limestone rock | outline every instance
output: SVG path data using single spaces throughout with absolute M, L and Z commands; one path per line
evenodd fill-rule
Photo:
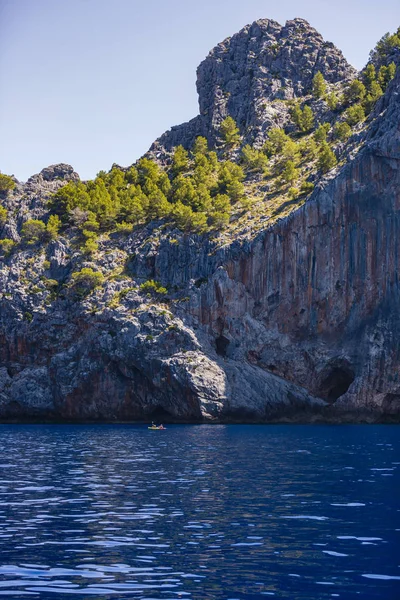
M 400 69 L 362 128 L 356 132 L 345 163 L 320 180 L 305 204 L 272 224 L 266 219 L 255 233 L 250 226 L 235 238 L 192 235 L 166 229 L 155 221 L 127 236 L 116 233 L 102 239 L 96 258 L 82 257 L 67 234 L 43 248 L 24 247 L 0 261 L 0 419 L 128 420 L 152 419 L 180 421 L 362 421 L 400 420 L 399 300 L 400 178 Z M 295 19 L 284 26 L 262 19 L 217 46 L 197 70 L 201 114 L 189 123 L 173 129 L 154 144 L 152 151 L 162 160 L 174 144 L 190 145 L 196 135 L 206 135 L 211 143 L 218 142 L 215 129 L 228 112 L 238 121 L 245 140 L 261 144 L 271 123 L 284 123 L 288 113 L 287 100 L 307 93 L 316 70 L 321 70 L 331 87 L 354 77 L 354 72 L 334 45 L 325 42 L 304 20 Z M 46 217 L 48 196 L 77 176 L 69 165 L 55 165 L 15 187 L 3 202 L 12 216 L 5 235 L 18 241 L 21 226 L 25 219 Z M 71 273 L 83 267 L 94 268 L 107 278 L 102 288 L 79 300 L 71 285 Z M 145 294 L 139 285 L 150 278 L 161 282 L 169 291 L 167 301 Z
M 340 51 L 331 43 L 324 40 L 321 35 L 304 20 L 299 18 L 288 22 L 283 26 L 272 20 L 262 19 L 244 27 L 241 31 L 216 46 L 197 69 L 197 86 L 200 114 L 189 122 L 173 128 L 160 137 L 151 147 L 150 153 L 161 159 L 168 150 L 181 143 L 186 149 L 191 147 L 196 136 L 205 136 L 212 145 L 218 140 L 217 130 L 222 120 L 229 115 L 235 119 L 244 138 L 243 143 L 262 145 L 271 126 L 283 126 L 289 121 L 289 108 L 286 102 L 310 94 L 313 76 L 320 71 L 329 84 L 343 83 L 355 77 L 356 71 L 347 62 Z

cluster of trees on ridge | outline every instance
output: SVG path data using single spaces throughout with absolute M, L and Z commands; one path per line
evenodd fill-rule
M 353 127 L 362 121 L 382 94 L 397 70 L 394 63 L 384 64 L 388 49 L 400 44 L 399 31 L 378 44 L 376 52 L 382 63 L 378 70 L 371 61 L 358 79 L 353 80 L 339 98 L 334 92 L 328 93 L 328 85 L 319 71 L 314 77 L 311 91 L 313 99 L 323 99 L 338 117 L 333 127 L 327 122 L 316 125 L 312 107 L 307 103 L 293 103 L 291 117 L 298 132 L 294 136 L 288 135 L 282 128 L 272 128 L 262 149 L 257 149 L 248 145 L 242 147 L 238 163 L 228 159 L 241 142 L 240 132 L 232 117 L 227 117 L 221 124 L 219 131 L 224 158 L 219 159 L 215 151 L 210 151 L 205 138 L 198 136 L 190 152 L 179 146 L 174 149 L 170 165 L 165 170 L 149 158 L 143 158 L 126 171 L 115 167 L 108 173 L 101 171 L 94 180 L 86 182 L 70 182 L 58 190 L 49 201 L 49 216 L 46 222 L 34 218 L 22 224 L 22 240 L 27 244 L 43 243 L 56 238 L 62 228 L 75 227 L 81 239 L 81 251 L 88 254 L 95 252 L 98 247 L 97 238 L 100 233 L 114 230 L 130 232 L 134 226 L 158 219 L 164 219 L 183 231 L 204 232 L 210 229 L 223 229 L 229 222 L 233 205 L 245 211 L 251 207 L 252 201 L 243 182 L 257 172 L 260 178 L 273 177 L 277 187 L 292 198 L 308 194 L 312 191 L 314 185 L 306 180 L 302 166 L 312 164 L 322 173 L 326 173 L 338 163 L 331 145 L 336 142 L 344 142 L 350 137 Z M 16 184 L 10 176 L 0 174 L 0 194 L 7 194 Z M 11 239 L 2 239 L 0 245 L 3 254 L 9 253 L 15 244 Z M 0 204 L 0 226 L 7 221 L 7 210 Z

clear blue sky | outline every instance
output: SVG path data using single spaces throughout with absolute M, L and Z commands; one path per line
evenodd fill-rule
M 258 18 L 272 18 L 281 23 L 296 16 L 305 18 L 328 40 L 336 44 L 355 67 L 361 68 L 367 60 L 369 51 L 386 31 L 394 31 L 400 24 L 400 0 L 263 0 L 0 0 L 0 170 L 23 180 L 50 164 L 65 162 L 72 164 L 83 178 L 91 178 L 101 169 L 109 169 L 113 162 L 128 166 L 148 149 L 153 140 L 173 125 L 192 118 L 198 111 L 195 77 L 196 67 L 214 45 Z

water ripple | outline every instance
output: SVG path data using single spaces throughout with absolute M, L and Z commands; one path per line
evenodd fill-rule
M 396 490 L 400 488 L 400 445 L 395 427 L 170 426 L 166 436 L 149 435 L 145 426 L 0 426 L 0 595 L 9 598 L 35 597 L 44 600 L 74 596 L 102 600 L 114 598 L 216 600 L 256 600 L 265 596 L 302 600 L 361 597 L 365 600 L 391 600 L 400 596 L 400 569 L 397 559 L 400 507 Z

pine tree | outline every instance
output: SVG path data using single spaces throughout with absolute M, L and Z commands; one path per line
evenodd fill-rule
M 305 133 L 306 132 L 310 131 L 314 126 L 314 117 L 312 109 L 307 105 L 306 105 L 303 110 L 302 125 L 302 129 Z
M 146 216 L 150 220 L 163 218 L 169 215 L 172 209 L 172 207 L 163 193 L 157 188 L 149 197 L 149 203 Z
M 323 123 L 323 124 L 319 126 L 317 130 L 314 133 L 314 138 L 316 142 L 321 143 L 327 140 L 327 136 L 331 128 L 330 124 L 328 123 Z
M 318 166 L 324 174 L 333 168 L 337 164 L 337 160 L 335 155 L 329 146 L 328 142 L 322 142 L 321 149 L 318 162 Z
M 242 149 L 242 161 L 247 169 L 248 171 L 252 171 L 256 172 L 263 171 L 267 168 L 268 160 L 265 154 L 259 150 L 253 148 L 249 145 L 245 145 Z
M 267 156 L 271 157 L 281 152 L 286 142 L 290 140 L 290 137 L 285 133 L 283 129 L 279 128 L 272 128 L 268 133 L 268 138 L 263 147 L 263 151 L 267 154 Z
M 46 227 L 46 236 L 48 240 L 53 240 L 57 238 L 58 237 L 58 233 L 61 226 L 61 221 L 58 215 L 50 215 Z
M 356 79 L 351 82 L 351 83 L 344 93 L 346 101 L 350 103 L 361 101 L 365 98 L 366 94 L 366 89 L 364 84 L 360 80 Z
M 313 79 L 312 88 L 312 93 L 314 97 L 318 99 L 323 97 L 325 95 L 327 86 L 326 82 L 321 72 L 319 70 L 314 77 Z
M 16 185 L 14 180 L 10 176 L 0 173 L 0 193 L 3 192 L 7 192 L 12 190 L 15 186 Z
M 22 237 L 24 240 L 26 242 L 34 244 L 43 241 L 45 237 L 46 230 L 46 226 L 44 222 L 40 220 L 35 219 L 31 219 L 23 223 L 21 231 Z
M 299 172 L 297 168 L 296 169 L 295 164 L 293 161 L 289 160 L 286 164 L 283 170 L 282 174 L 282 178 L 284 182 L 292 184 L 299 178 Z
M 365 110 L 367 114 L 371 111 L 379 98 L 383 95 L 383 91 L 381 87 L 377 81 L 372 81 L 369 87 L 368 93 L 364 102 Z
M 381 66 L 381 67 L 378 74 L 378 82 L 383 90 L 385 90 L 388 84 L 394 77 L 396 70 L 396 66 L 394 62 L 391 62 L 389 65 L 385 66 L 386 65 Z
M 376 82 L 376 70 L 374 65 L 375 64 L 369 63 L 365 69 L 363 76 L 364 82 L 368 90 L 369 89 L 371 85 L 375 80 Z
M 304 132 L 308 132 L 313 128 L 314 124 L 314 116 L 312 110 L 307 104 L 302 111 L 299 105 L 296 105 L 292 111 L 291 115 L 294 123 L 295 123 L 300 131 Z
M 194 155 L 198 154 L 202 154 L 205 155 L 208 151 L 208 143 L 206 138 L 201 136 L 197 136 L 195 140 L 192 151 Z
M 231 206 L 230 201 L 228 196 L 224 194 L 219 194 L 213 198 L 213 204 L 210 216 L 210 220 L 212 225 L 219 229 L 228 224 L 230 219 L 231 210 Z
M 232 117 L 228 116 L 222 122 L 220 126 L 220 133 L 223 140 L 225 144 L 228 148 L 232 148 L 236 146 L 240 143 L 240 133 L 235 121 Z
M 337 124 L 336 122 L 333 132 L 333 136 L 334 138 L 343 142 L 347 141 L 351 134 L 351 128 L 349 124 L 345 122 L 338 122 Z
M 182 145 L 180 145 L 175 148 L 172 160 L 172 164 L 171 168 L 173 176 L 175 177 L 180 174 L 188 171 L 189 165 L 189 159 L 188 152 L 184 149 Z
M 356 105 L 349 107 L 346 111 L 344 116 L 347 123 L 351 126 L 353 126 L 357 124 L 362 121 L 365 117 L 365 112 L 363 108 L 360 104 L 356 104 Z
M 338 103 L 338 99 L 336 94 L 333 91 L 326 96 L 326 101 L 331 111 L 335 111 L 337 107 Z

